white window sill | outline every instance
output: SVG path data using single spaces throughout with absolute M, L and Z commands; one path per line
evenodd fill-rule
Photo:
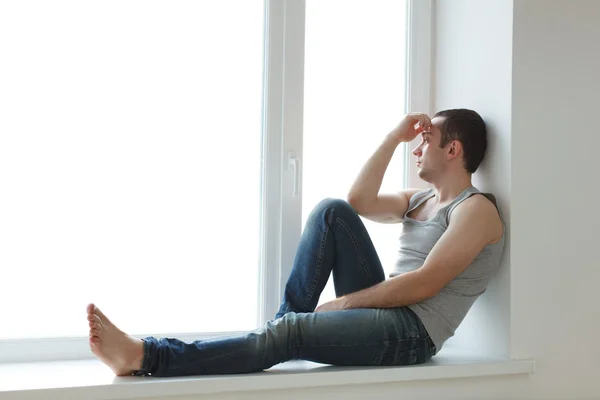
M 96 360 L 0 364 L 0 399 L 9 400 L 62 398 L 75 399 L 128 399 L 239 392 L 280 389 L 378 383 L 521 374 L 534 373 L 534 360 L 500 360 L 466 355 L 444 350 L 428 363 L 416 366 L 384 367 L 338 367 L 303 361 L 292 361 L 283 363 L 261 373 L 211 376 L 200 376 L 175 378 L 133 377 L 117 377 L 105 366 Z

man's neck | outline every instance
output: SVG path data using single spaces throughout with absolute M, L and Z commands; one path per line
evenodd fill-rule
M 471 176 L 470 174 L 466 174 L 459 177 L 458 178 L 455 176 L 450 179 L 449 178 L 443 179 L 437 182 L 432 183 L 435 190 L 438 203 L 446 203 L 450 202 L 460 195 L 464 190 L 472 186 Z

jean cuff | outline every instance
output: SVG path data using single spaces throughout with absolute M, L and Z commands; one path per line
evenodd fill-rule
M 147 337 L 143 339 L 144 355 L 141 369 L 133 373 L 134 376 L 142 376 L 151 375 L 156 368 L 156 362 L 155 362 L 158 346 L 158 340 L 153 337 Z

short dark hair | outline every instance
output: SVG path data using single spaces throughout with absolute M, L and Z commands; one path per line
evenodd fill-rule
M 457 140 L 462 144 L 464 152 L 464 165 L 466 170 L 472 174 L 476 171 L 483 159 L 487 148 L 487 132 L 485 123 L 479 114 L 473 110 L 465 109 L 449 109 L 437 112 L 434 117 L 441 117 L 445 118 L 441 126 L 441 136 L 440 147 L 443 147 L 452 141 Z

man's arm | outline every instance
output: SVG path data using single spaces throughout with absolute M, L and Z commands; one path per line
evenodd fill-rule
M 429 117 L 424 114 L 408 114 L 395 129 L 388 134 L 375 152 L 366 162 L 348 193 L 347 200 L 358 214 L 373 221 L 383 223 L 394 223 L 401 222 L 408 208 L 410 197 L 420 190 L 416 189 L 407 189 L 394 194 L 379 194 L 383 178 L 393 155 L 398 145 L 403 142 L 410 142 L 424 128 L 430 128 L 431 124 Z M 414 127 L 419 123 L 419 128 Z
M 436 244 L 426 259 L 422 267 L 414 271 L 406 273 L 380 283 L 374 286 L 339 298 L 333 301 L 337 303 L 332 309 L 369 308 L 388 308 L 399 307 L 417 303 L 435 295 L 445 286 L 468 267 L 477 255 L 486 245 L 499 239 L 502 234 L 502 225 L 495 206 L 483 196 L 475 195 L 469 198 L 456 207 L 452 213 L 448 228 Z M 323 312 L 329 308 L 324 304 Z
M 404 215 L 408 209 L 411 197 L 422 189 L 405 189 L 393 194 L 379 194 L 372 200 L 366 203 L 359 203 L 352 198 L 348 198 L 348 202 L 359 215 L 375 222 L 389 224 L 402 222 Z

